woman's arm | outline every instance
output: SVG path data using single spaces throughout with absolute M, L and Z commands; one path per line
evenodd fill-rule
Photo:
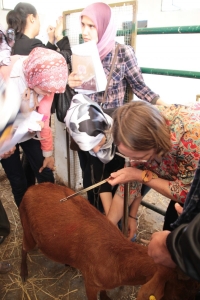
M 41 101 L 38 108 L 38 112 L 45 115 L 47 117 L 45 121 L 44 122 L 44 128 L 42 129 L 40 134 L 41 138 L 40 142 L 41 144 L 41 148 L 43 153 L 44 159 L 43 164 L 39 170 L 40 174 L 44 168 L 47 167 L 51 169 L 51 170 L 55 170 L 53 152 L 53 138 L 51 129 L 49 126 L 50 116 L 50 112 L 54 94 L 53 93 L 49 96 L 44 96 L 44 97 Z
M 52 50 L 56 50 L 57 48 L 53 43 L 52 45 L 49 41 L 46 45 L 41 42 L 41 40 L 37 39 L 32 39 L 32 41 L 30 47 L 30 53 L 34 48 L 38 47 L 47 48 Z
M 134 49 L 130 46 L 125 46 L 125 77 L 131 87 L 134 94 L 140 99 L 145 100 L 152 103 L 153 104 L 158 104 L 157 101 L 159 101 L 159 104 L 163 103 L 159 95 L 154 92 L 148 87 L 144 81 L 142 73 L 140 68 L 137 62 L 137 59 L 135 55 Z
M 55 41 L 55 28 L 52 26 L 48 26 L 47 30 L 48 38 L 48 43 L 51 43 L 49 44 L 54 45 Z
M 111 206 L 112 200 L 112 193 L 110 192 L 102 192 L 104 193 L 100 193 L 100 196 L 104 210 L 106 217 L 108 214 Z
M 54 94 L 53 93 L 49 96 L 44 96 L 44 98 L 40 101 L 38 109 L 38 113 L 43 114 L 46 118 L 44 122 L 44 126 L 41 131 L 41 148 L 43 152 L 43 156 L 45 157 L 49 157 L 52 156 L 53 152 L 53 140 L 51 128 L 49 127 L 50 115 L 51 107 L 53 99 Z
M 116 193 L 114 196 L 112 202 L 111 200 L 111 204 L 109 212 L 107 216 L 110 221 L 115 225 L 117 226 L 118 222 L 120 221 L 123 216 L 124 200 L 125 199 L 119 195 L 121 194 Z M 136 234 L 137 228 L 137 215 L 138 209 L 140 205 L 142 199 L 141 195 L 140 197 L 137 197 L 134 201 L 130 201 L 129 205 L 130 205 L 129 213 L 128 226 L 128 239 L 131 240 L 134 236 Z
M 127 167 L 120 170 L 116 172 L 111 173 L 111 179 L 108 180 L 108 183 L 112 185 L 120 184 L 133 181 L 137 181 L 141 183 L 144 183 L 142 180 L 142 173 L 143 171 L 136 168 L 131 167 Z M 152 188 L 164 196 L 175 201 L 179 201 L 177 198 L 177 194 L 173 194 L 172 190 L 169 187 L 171 181 L 160 178 L 154 178 L 156 179 L 152 179 L 148 182 L 145 182 L 145 186 L 146 185 L 151 188 Z
M 63 18 L 61 17 L 60 16 L 56 22 L 55 33 L 56 44 L 60 50 L 67 50 L 68 54 L 71 55 L 72 53 L 70 44 L 69 40 L 67 36 L 64 37 L 63 34 Z

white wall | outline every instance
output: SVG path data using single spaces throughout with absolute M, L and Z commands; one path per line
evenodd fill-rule
M 161 0 L 138 0 L 138 13 L 147 15 L 148 19 L 148 27 L 155 27 L 176 26 L 198 25 L 200 22 L 200 9 L 185 10 L 179 11 L 172 11 L 162 12 L 161 9 Z
M 149 27 L 173 26 L 177 26 L 194 25 L 199 24 L 199 14 L 200 10 L 181 11 L 167 12 L 161 12 L 161 0 L 138 0 L 138 13 L 142 15 L 147 15 L 149 22 Z M 33 4 L 38 10 L 46 18 L 54 22 L 58 15 L 62 14 L 62 11 L 80 8 L 84 7 L 90 3 L 99 2 L 99 0 L 95 1 L 87 0 L 79 0 L 67 1 L 59 0 L 53 1 L 51 0 L 47 2 L 46 0 L 27 0 L 24 2 L 29 2 Z M 6 15 L 8 11 L 5 11 L 0 8 L 0 22 L 6 25 Z M 110 3 L 123 2 L 120 0 L 112 1 L 102 1 L 108 4 Z
M 136 53 L 139 65 L 142 67 L 146 67 L 194 71 L 200 71 L 200 61 L 199 57 L 200 41 L 200 34 L 166 34 L 164 35 L 138 35 L 137 38 Z M 197 94 L 200 94 L 200 80 L 196 79 L 180 78 L 168 76 L 150 75 L 143 74 L 145 81 L 154 91 L 158 92 L 164 101 L 170 103 L 182 103 L 195 102 Z M 162 27 L 198 25 L 200 24 L 200 9 L 196 10 L 181 11 L 161 12 L 161 0 L 139 0 L 138 5 L 138 13 L 142 13 L 146 15 L 148 19 L 148 27 Z

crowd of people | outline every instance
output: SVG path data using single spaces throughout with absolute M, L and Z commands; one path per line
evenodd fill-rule
M 115 40 L 116 28 L 111 8 L 106 3 L 98 2 L 87 6 L 80 14 L 80 22 L 84 42 L 95 41 L 105 75 L 110 78 L 106 96 L 101 92 L 86 95 L 79 93 L 73 97 L 65 118 L 66 126 L 70 135 L 79 147 L 78 154 L 82 171 L 84 189 L 101 180 L 108 179 L 105 184 L 88 192 L 88 201 L 106 215 L 111 222 L 118 227 L 123 214 L 124 184 L 130 181 L 128 232 L 128 239 L 133 240 L 137 232 L 137 212 L 142 199 L 149 189 L 153 189 L 171 200 L 167 209 L 162 232 L 154 233 L 148 247 L 148 253 L 156 262 L 172 267 L 177 265 L 192 278 L 200 280 L 199 256 L 200 232 L 199 222 L 200 212 L 200 196 L 199 192 L 200 158 L 200 105 L 168 105 L 161 100 L 160 96 L 149 88 L 145 83 L 133 49 L 130 45 L 120 45 L 114 67 L 114 71 L 110 74 L 113 58 L 118 44 Z M 54 182 L 54 165 L 52 135 L 50 125 L 50 116 L 54 93 L 63 93 L 67 83 L 73 90 L 83 84 L 82 78 L 75 72 L 68 73 L 67 60 L 58 52 L 66 51 L 71 56 L 70 40 L 62 35 L 62 18 L 57 19 L 56 27 L 48 26 L 49 41 L 46 46 L 36 38 L 40 29 L 39 15 L 32 4 L 20 3 L 7 14 L 8 29 L 15 35 L 15 43 L 10 44 L 5 32 L 1 27 L 2 37 L 0 44 L 1 55 L 0 68 L 2 80 L 12 82 L 18 89 L 18 93 L 21 97 L 20 110 L 23 114 L 29 114 L 32 110 L 44 115 L 41 124 L 39 138 L 35 138 L 35 132 L 29 132 L 29 137 L 21 141 L 1 157 L 1 163 L 10 182 L 16 205 L 19 206 L 28 187 L 38 182 Z M 128 85 L 139 100 L 125 103 L 124 98 Z M 7 229 L 6 234 L 0 227 L 0 244 L 9 233 L 9 220 L 4 218 Z M 1 261 L 0 273 L 8 272 L 11 266 Z M 6 211 L 0 206 L 0 223 Z M 130 161 L 130 167 L 123 168 L 125 160 Z M 20 159 L 20 149 L 23 149 L 23 159 Z M 5 101 L 2 96 L 1 90 L 1 101 Z

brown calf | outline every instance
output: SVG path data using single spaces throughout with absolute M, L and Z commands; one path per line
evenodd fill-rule
M 73 193 L 72 189 L 50 183 L 44 183 L 32 187 L 27 191 L 19 208 L 21 220 L 24 232 L 23 237 L 23 243 L 21 273 L 22 278 L 25 279 L 28 275 L 26 260 L 27 253 L 37 245 L 40 250 L 48 257 L 53 260 L 60 263 L 67 264 L 80 270 L 83 276 L 88 300 L 97 300 L 97 296 L 99 291 L 109 290 L 122 285 L 143 285 L 139 291 L 137 300 L 149 300 L 150 295 L 154 295 L 157 300 L 163 299 L 170 300 L 193 300 L 197 288 L 196 283 L 191 280 L 178 280 L 176 270 L 157 265 L 153 261 L 147 254 L 147 248 L 142 245 L 128 241 L 116 227 L 103 215 L 92 206 L 87 200 L 80 196 L 77 196 L 65 202 L 59 200 Z M 105 292 L 101 292 L 101 299 L 105 300 L 110 299 Z

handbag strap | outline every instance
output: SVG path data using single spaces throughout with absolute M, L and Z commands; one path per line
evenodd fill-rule
M 115 50 L 115 53 L 113 58 L 111 67 L 108 78 L 106 88 L 105 90 L 103 99 L 101 104 L 104 104 L 107 96 L 108 88 L 110 82 L 114 67 L 118 53 L 118 52 L 120 45 L 121 44 L 118 44 Z

